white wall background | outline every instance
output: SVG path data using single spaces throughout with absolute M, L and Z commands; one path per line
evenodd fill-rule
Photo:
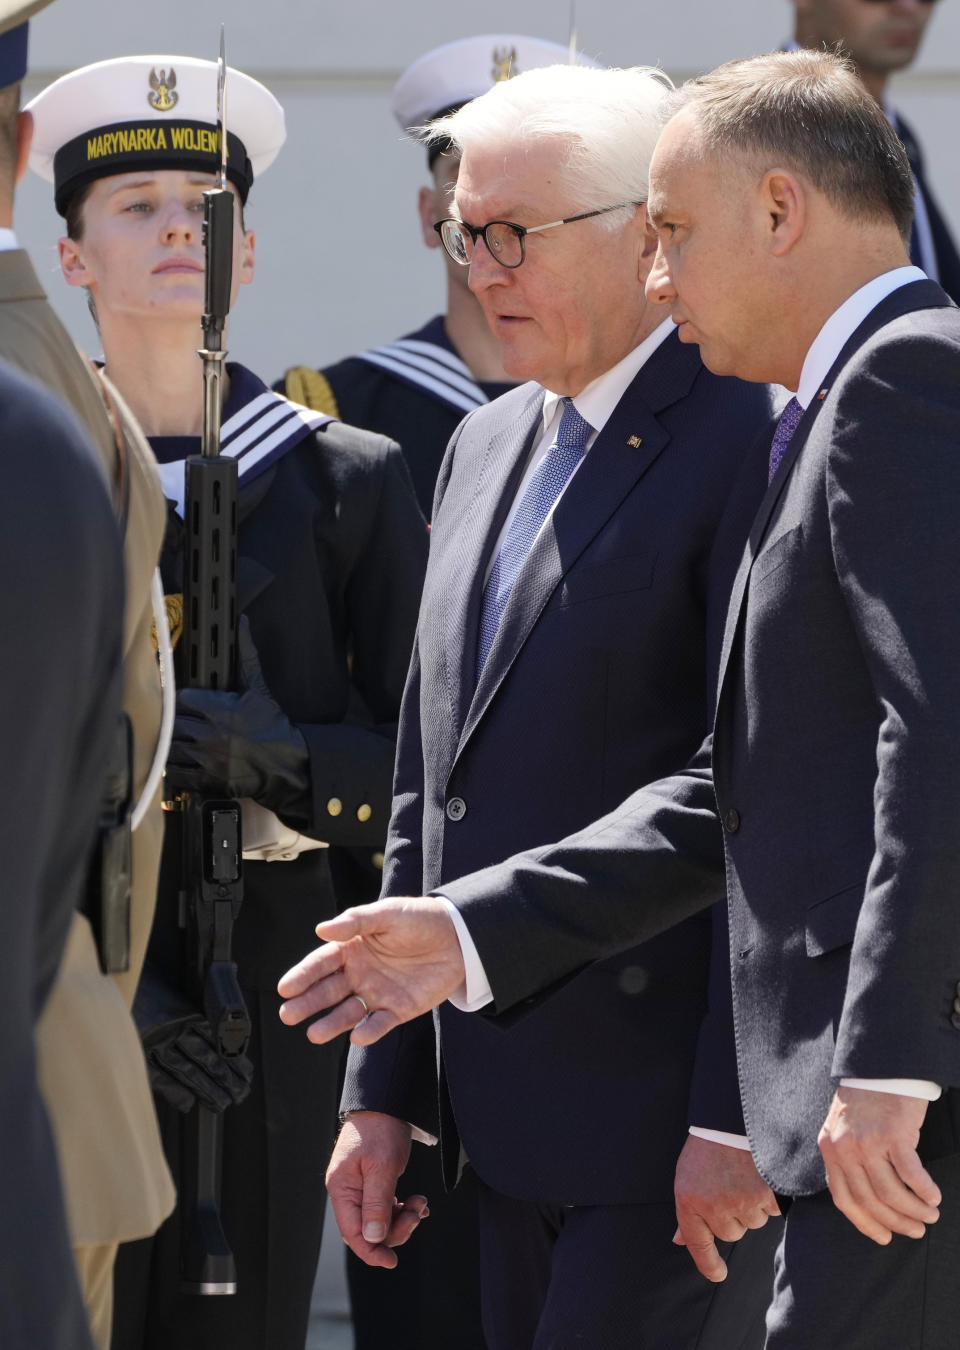
M 442 269 L 438 255 L 423 248 L 415 212 L 416 190 L 426 179 L 423 151 L 403 139 L 389 112 L 389 90 L 402 69 L 426 49 L 478 32 L 524 32 L 566 43 L 569 5 L 555 0 L 486 0 L 483 5 L 455 6 L 436 0 L 230 0 L 58 0 L 31 24 L 31 74 L 25 85 L 26 98 L 73 66 L 138 51 L 216 57 L 220 21 L 226 21 L 228 62 L 267 83 L 287 110 L 288 142 L 276 163 L 253 189 L 246 214 L 257 235 L 257 280 L 242 292 L 231 322 L 230 352 L 271 380 L 292 363 L 320 365 L 417 326 L 442 306 Z M 793 11 L 787 0 L 686 0 L 631 6 L 617 0 L 579 0 L 579 47 L 608 64 L 660 64 L 677 80 L 727 59 L 772 49 L 790 34 Z M 894 100 L 918 131 L 941 205 L 960 234 L 960 4 L 945 0 L 936 6 L 919 61 L 895 82 Z M 61 231 L 49 186 L 29 174 L 18 192 L 16 224 L 61 315 L 82 345 L 93 351 L 98 342 L 80 293 L 68 290 L 59 275 L 55 242 Z

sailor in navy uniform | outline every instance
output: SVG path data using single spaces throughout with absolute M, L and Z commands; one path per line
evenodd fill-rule
M 508 390 L 514 383 L 503 371 L 498 346 L 468 285 L 466 271 L 445 257 L 433 224 L 448 214 L 459 165 L 446 142 L 437 140 L 426 146 L 431 185 L 419 189 L 418 210 L 425 247 L 440 250 L 446 266 L 447 312 L 392 343 L 366 350 L 318 371 L 302 365 L 290 368 L 275 387 L 297 401 L 400 441 L 422 510 L 430 519 L 435 481 L 448 441 L 464 416 Z M 485 92 L 495 83 L 528 69 L 569 62 L 569 48 L 552 42 L 513 34 L 476 36 L 444 45 L 421 56 L 402 73 L 392 92 L 392 112 L 406 133 Z M 352 895 L 352 902 L 376 897 Z M 581 54 L 580 63 L 596 64 Z
M 390 809 L 395 724 L 415 626 L 428 535 L 397 445 L 289 402 L 240 365 L 228 363 L 220 447 L 239 464 L 238 608 L 242 615 L 240 692 L 182 690 L 167 776 L 168 786 L 250 799 L 244 811 L 244 897 L 232 946 L 252 1023 L 252 1077 L 194 1039 L 152 1040 L 149 1058 L 164 1141 L 176 1177 L 180 1114 L 198 1100 L 225 1109 L 222 1215 L 239 1274 L 234 1297 L 200 1297 L 180 1293 L 178 1214 L 153 1239 L 122 1245 L 117 1265 L 114 1346 L 119 1350 L 191 1350 L 226 1345 L 243 1350 L 303 1350 L 324 1209 L 323 1172 L 334 1130 L 339 1054 L 327 1055 L 281 1027 L 275 985 L 322 915 L 335 909 L 326 844 L 382 847 Z M 201 370 L 195 354 L 204 289 L 199 197 L 216 165 L 216 65 L 177 56 L 147 56 L 98 63 L 59 79 L 29 106 L 36 124 L 32 166 L 54 182 L 57 207 L 68 220 L 60 255 L 66 279 L 88 289 L 99 322 L 107 370 L 140 418 L 159 461 L 170 510 L 163 568 L 169 607 L 174 613 L 181 587 L 183 459 L 199 450 Z M 233 70 L 227 75 L 228 175 L 241 207 L 254 177 L 270 164 L 285 138 L 282 109 L 262 85 Z M 169 813 L 157 911 L 141 993 L 182 998 L 185 972 L 178 914 L 180 816 Z M 236 211 L 235 284 L 252 278 L 253 243 Z M 151 1013 L 138 995 L 142 1025 Z

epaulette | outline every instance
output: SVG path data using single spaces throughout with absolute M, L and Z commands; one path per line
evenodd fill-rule
M 285 375 L 285 393 L 289 399 L 311 409 L 318 411 L 339 419 L 340 414 L 335 394 L 327 378 L 320 372 L 305 366 L 297 366 L 288 369 Z

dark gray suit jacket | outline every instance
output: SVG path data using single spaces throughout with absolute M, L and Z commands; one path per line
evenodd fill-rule
M 752 515 L 763 491 L 765 447 L 771 433 L 771 399 L 767 389 L 718 379 L 703 368 L 698 352 L 671 335 L 644 365 L 607 423 L 535 544 L 518 579 L 478 686 L 474 678 L 482 580 L 541 421 L 543 389 L 529 383 L 470 416 L 454 437 L 440 478 L 415 657 L 401 715 L 395 795 L 384 881 L 385 893 L 418 894 L 549 838 L 559 838 L 616 805 L 636 782 L 684 765 L 709 726 L 708 645 L 717 653 L 727 598 Z M 445 1006 L 440 1015 L 442 1066 L 457 1126 L 437 1089 L 437 1048 L 430 1019 L 351 1057 L 343 1105 L 392 1112 L 441 1133 L 449 1174 L 456 1166 L 459 1134 L 480 1177 L 503 1193 L 558 1203 L 669 1202 L 675 1161 L 686 1132 L 688 1095 L 706 1015 L 710 920 L 703 915 L 578 977 L 559 997 L 508 1031 Z M 711 1084 L 711 1126 L 743 1128 L 734 1081 Z M 602 1112 L 605 1144 L 597 1148 L 597 1121 Z M 713 1079 L 716 1065 L 708 1053 L 702 1068 Z M 748 453 L 761 432 L 761 457 Z
M 745 1119 L 757 1165 L 776 1191 L 807 1194 L 825 1185 L 816 1137 L 839 1077 L 914 1077 L 960 1086 L 960 1017 L 954 1005 L 960 979 L 960 757 L 957 753 L 960 585 L 960 315 L 936 284 L 917 281 L 885 299 L 854 333 L 806 414 L 759 511 L 733 592 L 726 626 L 712 756 L 709 740 L 685 772 L 642 789 L 617 810 L 573 838 L 444 888 L 463 910 L 491 979 L 498 1010 L 509 1008 L 592 957 L 626 946 L 712 901 L 726 877 L 738 1061 Z M 928 1116 L 931 1150 L 956 1150 L 950 1092 Z

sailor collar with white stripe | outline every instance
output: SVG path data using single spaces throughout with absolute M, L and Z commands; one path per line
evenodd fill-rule
M 387 371 L 405 383 L 423 390 L 460 413 L 467 413 L 489 402 L 488 395 L 474 379 L 468 367 L 449 344 L 442 329 L 442 318 L 433 320 L 422 329 L 386 345 L 359 353 L 356 358 Z
M 255 478 L 316 429 L 335 419 L 301 406 L 270 390 L 256 375 L 240 364 L 227 363 L 231 383 L 221 428 L 221 455 L 238 460 L 238 482 L 241 487 Z M 177 511 L 182 517 L 184 497 L 184 460 L 189 453 L 199 453 L 198 437 L 150 437 L 159 461 L 158 467 L 165 496 L 176 504 Z

